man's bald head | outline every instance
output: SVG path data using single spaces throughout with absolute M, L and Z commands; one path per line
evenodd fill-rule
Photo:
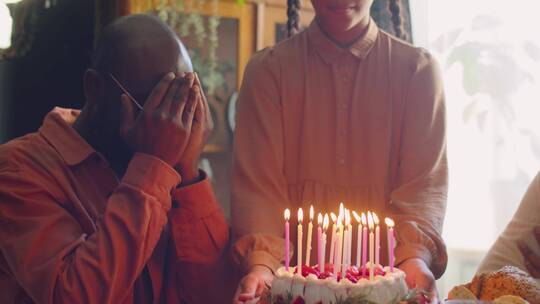
M 99 71 L 107 71 L 116 74 L 122 70 L 136 65 L 153 64 L 153 58 L 163 56 L 164 52 L 172 50 L 179 52 L 178 64 L 183 66 L 177 67 L 177 69 L 191 71 L 192 67 L 189 57 L 185 48 L 176 35 L 167 25 L 158 18 L 151 15 L 138 14 L 119 18 L 104 28 L 103 32 L 94 52 L 93 63 L 93 68 Z M 169 71 L 174 71 L 175 67 L 171 66 Z

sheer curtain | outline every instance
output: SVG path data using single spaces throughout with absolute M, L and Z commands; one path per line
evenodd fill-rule
M 447 98 L 448 138 L 450 185 L 448 206 L 443 234 L 448 246 L 450 258 L 448 270 L 438 284 L 444 296 L 453 285 L 464 283 L 470 280 L 480 260 L 512 217 L 528 185 L 540 168 L 540 35 L 534 30 L 540 27 L 540 20 L 537 16 L 540 3 L 536 0 L 517 0 L 512 2 L 499 0 L 410 0 L 411 14 L 415 44 L 427 48 L 438 60 L 442 69 Z

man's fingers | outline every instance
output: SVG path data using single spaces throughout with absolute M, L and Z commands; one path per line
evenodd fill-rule
M 151 111 L 157 108 L 160 104 L 175 77 L 174 73 L 170 72 L 165 75 L 160 81 L 152 90 L 144 105 L 144 110 Z
M 183 112 L 179 113 L 178 112 L 176 117 L 177 117 L 181 118 L 183 125 L 191 127 L 194 123 L 193 119 L 195 114 L 196 108 L 198 101 L 198 93 L 192 87 L 189 91 L 187 100 L 184 107 Z
M 169 113 L 169 112 L 173 106 L 173 102 L 174 103 L 180 89 L 183 84 L 183 80 L 181 76 L 176 76 L 176 77 L 169 87 L 164 97 L 161 102 L 158 106 L 158 110 L 164 113 Z
M 195 74 L 195 84 L 198 84 L 200 92 L 201 97 L 203 102 L 203 112 L 205 115 L 206 124 L 206 128 L 211 129 L 209 130 L 213 129 L 213 122 L 212 117 L 206 96 L 203 90 L 203 88 L 198 75 L 197 73 L 193 73 Z
M 183 117 L 183 113 L 190 96 L 191 87 L 193 83 L 193 75 L 190 73 L 188 73 L 184 76 L 182 84 L 176 94 L 171 105 L 171 109 L 170 110 L 171 116 L 176 117 Z
M 135 120 L 134 113 L 133 104 L 132 102 L 126 94 L 122 94 L 121 97 L 121 115 L 120 134 L 125 134 L 133 125 Z

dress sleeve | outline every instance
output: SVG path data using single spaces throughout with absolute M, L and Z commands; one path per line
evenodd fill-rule
M 539 245 L 534 236 L 533 231 L 535 227 L 540 226 L 540 172 L 530 185 L 521 202 L 516 212 L 509 223 L 488 252 L 478 269 L 478 273 L 496 271 L 505 266 L 510 265 L 515 266 L 527 272 L 525 265 L 524 259 L 518 247 L 518 243 L 522 242 L 528 245 L 532 249 L 535 254 L 540 255 L 540 250 Z
M 108 199 L 106 211 L 96 223 L 95 232 L 87 235 L 73 214 L 76 210 L 69 211 L 43 186 L 18 167 L 2 166 L 0 170 L 0 246 L 9 272 L 36 303 L 122 303 L 153 251 L 167 221 L 167 215 L 171 202 L 170 192 L 180 181 L 179 175 L 169 166 L 160 160 L 148 155 L 136 154 L 131 161 L 121 182 Z
M 446 269 L 447 259 L 446 248 L 441 236 L 443 222 L 446 209 L 448 182 L 446 144 L 445 97 L 439 69 L 437 64 L 433 57 L 423 50 L 409 82 L 408 93 L 406 97 L 400 148 L 397 179 L 391 193 L 391 211 L 396 221 L 397 242 L 396 253 L 396 263 L 398 264 L 409 258 L 420 258 L 424 260 L 438 279 Z
M 284 247 L 283 230 L 278 219 L 283 217 L 282 212 L 288 205 L 287 187 L 283 169 L 284 163 L 283 124 L 281 111 L 279 66 L 272 54 L 272 50 L 268 49 L 254 55 L 246 68 L 239 97 L 237 112 L 234 149 L 234 157 L 231 204 L 232 226 L 235 243 L 233 249 L 233 259 L 245 271 L 255 265 L 264 265 L 274 270 L 284 261 L 283 251 Z

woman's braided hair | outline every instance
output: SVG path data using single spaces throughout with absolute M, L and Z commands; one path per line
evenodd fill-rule
M 290 37 L 295 34 L 299 31 L 299 26 L 300 18 L 299 14 L 300 6 L 300 0 L 287 0 L 287 14 L 288 18 L 287 23 L 287 33 L 288 37 Z
M 391 14 L 391 18 L 394 29 L 394 33 L 396 37 L 401 38 L 399 39 L 407 40 L 407 35 L 403 27 L 403 20 L 401 16 L 401 1 L 399 0 L 389 0 L 389 2 L 388 7 Z

